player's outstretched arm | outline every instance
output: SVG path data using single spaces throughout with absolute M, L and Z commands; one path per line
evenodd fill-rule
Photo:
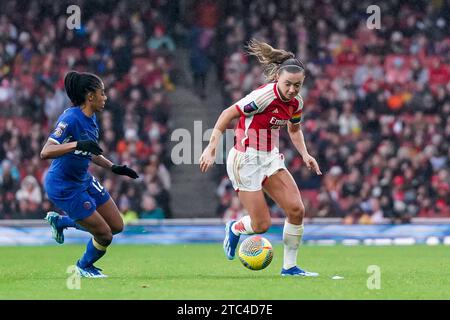
M 80 140 L 82 141 L 77 141 L 76 150 L 84 151 L 85 152 L 89 152 L 94 155 L 100 155 L 104 152 L 103 151 L 96 141 L 89 140 Z
M 219 117 L 214 127 L 208 146 L 204 150 L 199 160 L 200 164 L 200 170 L 205 173 L 214 163 L 216 155 L 216 149 L 220 138 L 223 133 L 233 119 L 240 117 L 240 113 L 239 112 L 234 105 L 224 110 Z
M 136 179 L 139 177 L 137 173 L 126 165 L 116 165 L 112 163 L 112 162 L 102 155 L 98 155 L 98 156 L 94 155 L 93 157 L 92 155 L 92 161 L 96 164 L 104 168 L 109 169 L 114 173 L 120 175 L 125 175 L 131 178 Z
M 49 159 L 56 158 L 69 152 L 73 152 L 76 148 L 77 142 L 71 142 L 62 144 L 58 144 L 55 142 L 51 140 L 47 140 L 40 153 L 41 160 L 42 159 Z
M 78 150 L 86 152 L 90 152 L 96 155 L 100 155 L 103 151 L 98 145 L 95 141 L 87 140 L 80 141 L 76 141 L 72 142 L 59 144 L 54 141 L 49 139 L 45 144 L 42 149 L 40 155 L 41 159 L 53 159 L 75 150 Z
M 301 127 L 299 124 L 288 123 L 288 132 L 291 140 L 295 147 L 298 151 L 302 157 L 309 170 L 313 170 L 317 175 L 322 175 L 322 173 L 317 162 L 315 158 L 311 156 L 308 152 Z

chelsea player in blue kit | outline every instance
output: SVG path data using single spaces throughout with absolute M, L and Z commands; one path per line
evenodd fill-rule
M 82 277 L 107 277 L 93 264 L 104 255 L 113 238 L 114 234 L 120 233 L 123 229 L 123 221 L 117 206 L 103 186 L 87 171 L 91 161 L 100 166 L 120 175 L 125 175 L 134 179 L 138 178 L 137 173 L 126 165 L 116 165 L 102 155 L 102 150 L 98 144 L 99 132 L 95 113 L 103 110 L 107 98 L 104 91 L 104 85 L 101 79 L 94 74 L 71 71 L 65 76 L 64 83 L 67 94 L 74 105 L 65 110 L 56 122 L 56 127 L 45 144 L 40 155 L 42 159 L 54 159 L 45 178 L 44 186 L 49 198 L 55 206 L 63 211 L 68 215 L 60 215 L 54 212 L 48 212 L 46 219 L 51 225 L 54 239 L 59 243 L 64 243 L 63 229 L 72 227 L 86 231 L 92 234 L 93 238 L 89 240 L 85 253 L 76 263 L 77 269 Z

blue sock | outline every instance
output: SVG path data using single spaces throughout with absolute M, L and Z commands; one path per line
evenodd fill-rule
M 78 230 L 87 231 L 85 228 L 78 224 L 68 216 L 64 216 L 60 215 L 58 220 L 57 221 L 57 228 L 63 228 L 72 227 L 78 229 Z
M 97 243 L 96 244 L 99 248 L 96 247 L 93 242 L 94 240 L 91 238 L 88 243 L 87 246 L 85 253 L 79 261 L 79 266 L 83 268 L 87 267 L 92 265 L 102 257 L 106 252 L 106 247 L 103 247 Z M 101 248 L 105 250 L 103 250 L 99 249 Z

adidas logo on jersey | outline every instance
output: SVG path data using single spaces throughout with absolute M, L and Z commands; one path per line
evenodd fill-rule
M 278 111 L 279 113 L 278 108 L 274 108 L 276 109 L 272 110 L 272 113 L 278 113 Z

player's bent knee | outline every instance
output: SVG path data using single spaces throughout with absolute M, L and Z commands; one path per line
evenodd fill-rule
M 105 247 L 110 245 L 112 241 L 113 237 L 112 232 L 109 236 L 103 235 L 99 237 L 96 236 L 95 238 L 101 245 L 105 246 Z
M 103 246 L 108 246 L 111 244 L 113 237 L 111 230 L 104 231 L 100 232 L 94 234 L 94 237 L 97 242 Z
M 301 203 L 296 203 L 289 206 L 288 213 L 288 215 L 298 218 L 303 218 L 305 214 L 305 208 L 303 204 L 303 203 L 299 202 Z
M 122 232 L 124 228 L 124 224 L 122 223 L 123 224 L 113 225 L 115 226 L 110 226 L 112 234 L 114 235 Z
M 305 215 L 305 208 L 302 202 L 296 203 L 289 206 L 285 211 L 288 218 L 291 223 L 296 224 L 301 224 L 303 223 L 303 219 Z

